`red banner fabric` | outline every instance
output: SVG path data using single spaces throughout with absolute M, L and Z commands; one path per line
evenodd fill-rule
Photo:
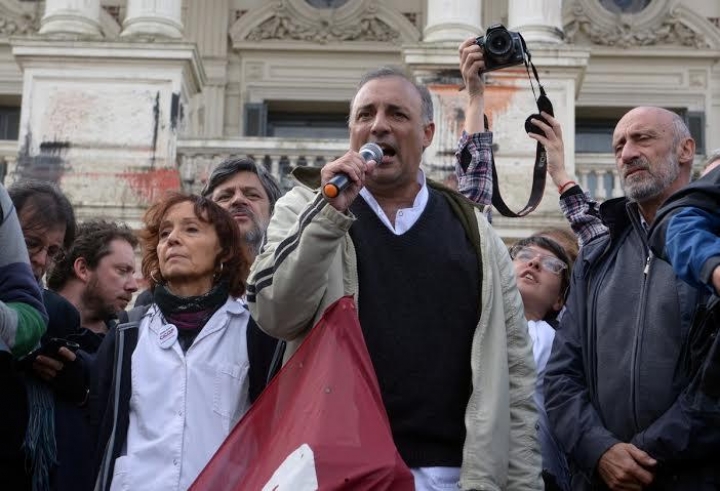
M 375 373 L 365 344 L 352 297 L 345 297 L 331 305 L 300 347 L 233 430 L 191 487 L 191 491 L 384 491 L 414 491 L 413 476 L 400 456 L 394 444 Z

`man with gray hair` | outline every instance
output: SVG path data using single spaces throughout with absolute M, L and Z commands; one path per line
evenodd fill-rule
M 259 164 L 248 158 L 225 160 L 214 169 L 201 193 L 203 197 L 209 198 L 232 214 L 254 256 L 258 253 L 264 239 L 266 229 L 276 202 L 282 193 L 276 180 L 263 165 Z
M 361 328 L 377 377 L 395 445 L 413 474 L 417 491 L 491 489 L 542 490 L 539 449 L 535 427 L 537 414 L 533 399 L 535 375 L 531 344 L 508 250 L 477 207 L 456 192 L 427 179 L 420 168 L 424 151 L 434 138 L 433 105 L 429 91 L 395 68 L 384 68 L 365 74 L 351 103 L 349 121 L 350 144 L 347 153 L 322 168 L 297 168 L 293 174 L 300 183 L 279 200 L 268 229 L 267 242 L 252 267 L 248 285 L 248 303 L 254 318 L 265 332 L 287 341 L 286 360 L 293 354 L 327 307 L 348 294 L 356 297 Z M 320 191 L 338 175 L 345 175 L 351 183 L 332 198 Z M 358 151 L 367 143 L 374 143 L 384 151 L 381 161 L 365 161 Z
M 600 215 L 610 232 L 584 245 L 575 264 L 569 297 L 545 373 L 545 403 L 549 421 L 561 445 L 569 453 L 573 490 L 622 489 L 717 490 L 720 480 L 716 457 L 720 447 L 720 426 L 697 416 L 699 399 L 691 368 L 694 348 L 691 339 L 694 318 L 703 294 L 677 278 L 671 265 L 655 257 L 648 246 L 648 232 L 663 201 L 689 183 L 696 145 L 680 115 L 658 107 L 637 107 L 623 116 L 613 132 L 613 148 L 617 168 L 626 197 L 609 200 L 600 205 Z

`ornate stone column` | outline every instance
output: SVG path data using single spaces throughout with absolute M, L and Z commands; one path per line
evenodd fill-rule
M 563 40 L 562 21 L 562 0 L 509 0 L 508 29 L 520 31 L 527 42 L 559 43 Z
M 482 1 L 460 2 L 456 0 L 427 0 L 427 20 L 423 35 L 423 42 L 451 41 L 459 43 L 468 37 L 481 35 L 484 30 L 481 20 Z
M 178 39 L 183 37 L 182 8 L 182 0 L 127 0 L 127 14 L 123 24 L 121 36 L 126 37 L 140 36 L 159 37 Z
M 41 20 L 41 27 L 38 34 L 45 35 L 67 35 L 89 37 L 102 37 L 99 23 L 100 9 L 100 0 L 47 0 L 45 6 L 45 13 Z

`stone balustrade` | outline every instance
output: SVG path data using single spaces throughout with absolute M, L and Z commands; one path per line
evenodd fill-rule
M 0 183 L 4 183 L 7 187 L 6 176 L 10 169 L 14 169 L 18 153 L 18 142 L 14 140 L 0 140 Z
M 213 168 L 223 160 L 233 157 L 250 157 L 259 162 L 263 162 L 286 190 L 293 186 L 288 174 L 295 166 L 321 166 L 347 152 L 348 144 L 346 140 L 330 140 L 310 141 L 302 139 L 260 138 L 245 137 L 236 139 L 209 140 L 201 139 L 179 141 L 177 149 L 181 180 L 185 189 L 197 192 L 201 189 Z
M 621 187 L 620 177 L 617 171 L 614 156 L 609 153 L 591 154 L 593 153 L 587 153 L 583 154 L 577 154 L 575 158 L 575 166 L 578 182 L 584 190 L 588 191 L 593 198 L 600 202 L 611 198 L 623 196 L 623 191 Z
M 264 163 L 287 189 L 292 185 L 288 177 L 289 171 L 297 165 L 320 166 L 344 154 L 348 145 L 346 140 L 324 140 L 311 142 L 299 139 L 261 138 L 246 137 L 235 139 L 209 140 L 181 140 L 178 145 L 178 152 L 181 178 L 186 188 L 198 191 L 204 183 L 213 167 L 226 158 L 248 156 Z M 615 168 L 614 157 L 610 154 L 577 154 L 576 159 L 576 172 L 579 183 L 598 201 L 622 195 L 619 178 Z

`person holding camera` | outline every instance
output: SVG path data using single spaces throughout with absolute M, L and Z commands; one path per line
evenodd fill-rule
M 460 69 L 468 96 L 465 115 L 465 126 L 456 150 L 456 174 L 458 182 L 458 191 L 474 202 L 488 207 L 492 204 L 493 190 L 492 153 L 493 134 L 484 126 L 485 86 L 483 74 L 487 72 L 486 63 L 488 57 L 476 38 L 469 38 L 459 46 Z M 567 173 L 564 163 L 564 150 L 561 126 L 555 118 L 546 112 L 542 112 L 544 121 L 534 117 L 531 121 L 542 133 L 529 132 L 527 136 L 543 145 L 547 152 L 547 171 L 560 194 L 560 206 L 581 246 L 607 233 L 607 228 L 602 222 L 599 216 L 598 205 Z M 489 69 L 497 69 L 503 62 L 493 61 Z
M 27 354 L 35 347 L 46 330 L 47 314 L 43 304 L 40 287 L 34 279 L 17 214 L 5 187 L 0 184 L 0 366 L 0 386 L 2 390 L 2 402 L 0 406 L 0 472 L 4 489 L 29 489 L 31 479 L 25 468 L 27 462 L 21 448 L 25 438 L 28 416 L 25 385 L 17 369 L 17 359 Z
M 543 465 L 543 475 L 547 490 L 569 490 L 569 480 L 566 459 L 549 425 L 544 407 L 543 375 L 553 342 L 557 316 L 563 307 L 567 295 L 572 265 L 571 253 L 550 237 L 539 233 L 514 243 L 510 251 L 532 341 L 538 376 L 535 393 L 535 399 L 540 414 L 539 433 Z M 465 129 L 458 145 L 456 168 L 461 192 L 470 199 L 488 207 L 492 202 L 493 179 L 491 151 L 492 133 L 484 129 L 484 83 L 482 76 L 486 69 L 486 54 L 475 38 L 469 38 L 459 48 L 461 72 L 468 95 Z M 545 134 L 528 133 L 530 137 L 546 145 L 548 153 L 548 171 L 555 182 L 569 182 L 564 166 L 562 135 L 559 124 L 550 114 L 544 113 L 545 122 L 534 119 L 535 123 Z M 569 219 L 583 240 L 589 241 L 606 230 L 598 218 L 574 209 Z M 503 65 L 492 61 L 490 69 Z M 491 44 L 495 37 L 488 29 Z M 578 192 L 579 197 L 586 198 L 584 193 Z
M 13 489 L 21 490 L 38 489 L 58 489 L 55 477 L 58 459 L 56 434 L 59 418 L 56 395 L 69 396 L 73 403 L 82 401 L 85 395 L 84 384 L 76 384 L 82 371 L 74 353 L 62 345 L 62 340 L 79 329 L 79 317 L 73 306 L 56 294 L 43 288 L 43 278 L 56 259 L 74 240 L 76 223 L 72 205 L 56 184 L 37 180 L 22 180 L 9 187 L 7 191 L 16 210 L 35 282 L 41 290 L 43 304 L 48 316 L 47 329 L 36 349 L 16 364 L 18 380 L 23 390 L 18 395 L 22 401 L 17 401 L 23 412 L 23 425 L 12 429 L 24 432 L 24 439 L 14 450 L 17 461 L 22 463 L 6 474 L 8 485 Z M 48 383 L 51 373 L 53 378 L 62 371 L 60 380 L 70 382 L 65 384 Z
M 395 444 L 414 476 L 417 491 L 455 488 L 533 490 L 542 489 L 536 428 L 537 412 L 532 399 L 535 375 L 530 341 L 511 262 L 504 245 L 477 207 L 454 191 L 426 179 L 420 167 L 422 155 L 434 137 L 433 108 L 430 92 L 396 68 L 381 68 L 364 75 L 351 102 L 349 119 L 350 147 L 346 154 L 321 168 L 297 168 L 293 174 L 300 183 L 278 201 L 267 232 L 267 243 L 251 268 L 247 296 L 251 313 L 265 332 L 287 341 L 286 360 L 293 354 L 328 306 L 347 295 L 353 295 L 358 303 L 359 320 L 377 377 Z M 351 184 L 334 197 L 324 196 L 323 189 L 343 174 Z M 365 161 L 360 152 L 370 142 L 382 148 L 382 159 Z

